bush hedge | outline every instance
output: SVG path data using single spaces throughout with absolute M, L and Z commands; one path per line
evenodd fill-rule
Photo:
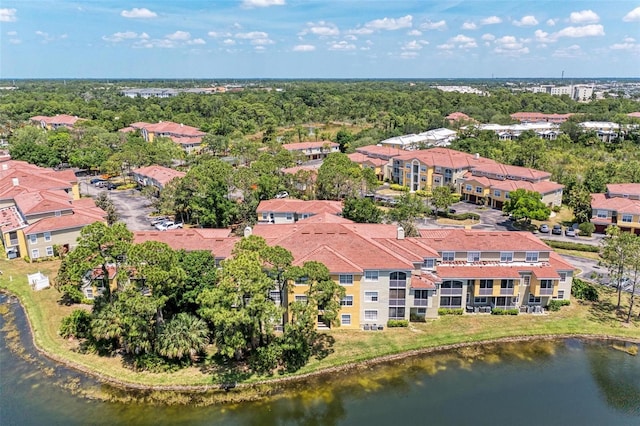
M 480 215 L 476 213 L 470 212 L 461 213 L 457 214 L 449 213 L 446 211 L 438 211 L 438 216 L 455 220 L 466 220 L 471 219 L 476 220 L 480 220 Z
M 391 190 L 398 191 L 407 192 L 409 191 L 409 187 L 397 184 L 391 184 L 390 187 Z
M 598 291 L 595 286 L 582 280 L 578 278 L 574 278 L 572 284 L 571 293 L 575 298 L 591 301 L 598 301 L 599 297 Z
M 491 313 L 493 315 L 518 315 L 520 311 L 516 308 L 510 309 L 496 308 L 492 308 Z
M 407 320 L 399 320 L 389 319 L 387 323 L 387 327 L 391 328 L 398 327 L 408 327 L 409 323 L 409 321 Z
M 554 299 L 549 302 L 548 306 L 547 306 L 550 311 L 559 311 L 562 306 L 566 306 L 570 305 L 570 301 L 568 300 L 556 300 Z
M 462 308 L 457 309 L 449 308 L 439 308 L 438 311 L 438 315 L 462 315 L 464 311 L 463 310 Z
M 416 192 L 415 190 L 415 195 L 416 195 L 423 198 L 428 198 L 432 196 L 432 193 L 425 190 L 417 190 Z
M 569 242 L 543 239 L 542 241 L 548 245 L 553 248 L 557 248 L 569 250 L 588 252 L 599 253 L 600 247 L 592 245 L 580 243 Z
M 581 223 L 578 227 L 581 236 L 582 235 L 587 236 L 591 236 L 595 230 L 595 226 L 593 223 L 589 222 L 584 222 L 586 223 Z

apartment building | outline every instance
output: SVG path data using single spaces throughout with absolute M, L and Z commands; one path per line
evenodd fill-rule
M 73 248 L 82 228 L 97 221 L 104 221 L 104 212 L 95 206 L 93 199 L 80 199 L 77 179 L 71 170 L 57 171 L 32 165 L 21 161 L 7 160 L 0 162 L 0 233 L 6 256 L 10 258 L 24 257 L 28 256 L 32 259 L 53 256 L 55 245 L 67 251 Z
M 519 121 L 522 123 L 529 123 L 546 122 L 560 124 L 568 120 L 568 119 L 575 114 L 570 113 L 564 114 L 548 114 L 537 112 L 519 112 L 509 115 L 513 119 Z
M 245 230 L 245 236 L 256 235 L 263 237 L 269 245 L 284 247 L 293 254 L 295 266 L 308 261 L 318 261 L 327 266 L 333 280 L 345 288 L 346 294 L 341 302 L 340 327 L 355 329 L 387 324 L 390 319 L 419 321 L 437 317 L 439 308 L 461 309 L 468 313 L 490 312 L 492 308 L 517 309 L 521 312 L 539 312 L 553 299 L 569 299 L 574 268 L 534 235 L 526 232 L 506 232 L 447 229 L 422 230 L 420 237 L 405 237 L 403 229 L 394 225 L 380 224 L 358 224 L 325 212 L 292 224 L 259 225 Z M 157 238 L 175 248 L 205 249 L 229 255 L 238 237 L 204 239 L 190 232 L 179 230 L 160 233 L 136 232 L 134 242 Z M 303 280 L 291 284 L 291 291 L 285 294 L 284 305 L 295 300 L 304 300 L 308 284 Z M 323 320 L 320 312 L 318 320 L 321 326 Z
M 154 124 L 142 122 L 137 122 L 132 124 L 128 127 L 118 130 L 121 132 L 139 131 L 146 142 L 152 142 L 157 137 L 167 137 L 180 146 L 187 153 L 191 153 L 201 148 L 202 140 L 206 133 L 194 127 L 167 121 Z
M 43 129 L 48 130 L 55 130 L 63 128 L 73 129 L 75 125 L 78 121 L 83 119 L 74 116 L 63 114 L 53 116 L 34 116 L 29 119 L 33 124 L 39 126 Z
M 258 223 L 285 224 L 290 224 L 319 214 L 326 213 L 337 216 L 342 214 L 343 205 L 341 201 L 321 200 L 314 200 L 308 201 L 286 198 L 262 200 L 256 209 Z
M 611 184 L 607 185 L 607 192 L 603 194 L 592 194 L 592 199 L 591 203 L 592 211 L 592 215 L 591 222 L 596 226 L 596 232 L 604 233 L 609 225 L 616 225 L 622 230 L 640 234 L 640 183 L 628 183 L 626 184 Z
M 339 144 L 328 141 L 315 141 L 311 142 L 306 142 L 283 144 L 281 147 L 290 152 L 299 153 L 305 156 L 307 160 L 317 160 L 326 158 L 330 153 L 339 152 Z
M 132 174 L 135 181 L 142 186 L 152 186 L 156 188 L 159 193 L 168 183 L 174 179 L 184 177 L 186 173 L 169 168 L 157 165 L 152 165 L 146 167 L 138 168 L 132 170 Z

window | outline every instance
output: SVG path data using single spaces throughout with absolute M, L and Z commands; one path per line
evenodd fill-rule
M 342 314 L 341 317 L 341 325 L 351 325 L 351 315 L 349 314 Z
M 514 286 L 514 280 L 512 279 L 502 279 L 501 282 L 501 288 L 504 289 L 512 289 Z
M 424 259 L 423 262 L 422 267 L 425 269 L 434 269 L 435 265 L 435 259 L 431 258 L 427 258 L 429 259 Z
M 462 297 L 458 296 L 442 296 L 440 299 L 440 306 L 443 307 L 461 307 L 462 303 Z
M 536 297 L 532 294 L 530 292 L 529 297 L 529 303 L 532 304 L 537 304 L 541 303 L 541 297 Z
M 414 293 L 414 299 L 428 299 L 428 290 L 415 290 Z
M 339 281 L 340 285 L 352 285 L 353 283 L 353 275 L 348 274 L 340 274 L 339 277 Z
M 566 282 L 567 274 L 566 272 L 560 272 L 559 274 L 560 278 L 559 281 L 562 282 Z
M 439 183 L 441 182 L 441 178 L 439 177 L 434 177 L 434 183 L 440 184 Z
M 31 258 L 34 259 L 39 258 L 39 249 L 32 249 L 32 254 Z
M 468 183 L 465 187 L 466 191 L 470 191 L 469 192 L 473 191 L 473 186 L 469 184 Z
M 340 306 L 353 306 L 353 297 L 352 295 L 348 295 L 343 298 L 342 298 L 340 302 Z
M 378 281 L 379 279 L 379 271 L 365 271 L 365 281 Z
M 421 171 L 425 172 L 427 171 L 427 167 L 424 165 L 423 165 L 420 167 Z
M 494 196 L 496 197 L 500 197 L 501 195 L 501 191 L 499 190 L 494 190 Z
M 476 193 L 481 194 L 483 192 L 483 188 L 479 186 L 477 186 L 476 189 Z
M 403 272 L 392 272 L 390 275 L 390 284 L 389 282 L 390 287 L 395 288 L 405 288 L 406 286 L 406 278 L 407 274 Z
M 307 285 L 308 283 L 308 277 L 304 276 L 306 277 L 298 277 L 295 281 L 295 285 Z
M 376 291 L 365 291 L 364 294 L 364 301 L 367 302 L 377 302 L 378 300 L 378 292 Z
M 264 221 L 268 220 L 268 213 L 262 213 L 262 220 Z
M 476 262 L 480 261 L 480 252 L 476 252 L 474 251 L 472 252 L 468 252 L 467 255 L 467 261 L 470 262 Z
M 406 169 L 410 169 L 411 167 L 410 163 L 406 163 L 405 166 Z
M 406 294 L 406 290 L 404 289 L 390 289 L 389 292 L 389 305 L 394 306 L 404 306 L 405 304 Z
M 426 182 L 426 176 L 421 176 L 421 180 L 422 182 Z
M 539 253 L 537 252 L 526 252 L 526 262 L 537 262 Z
M 45 243 L 46 242 L 50 242 L 51 240 L 51 233 L 49 232 L 45 232 L 43 235 Z
M 455 252 L 443 252 L 442 255 L 442 260 L 445 261 L 454 261 L 455 259 Z
M 37 234 L 31 234 L 30 236 L 29 234 L 29 239 L 31 244 L 36 244 L 37 242 Z
M 441 287 L 443 289 L 462 289 L 463 285 L 461 281 L 453 281 L 447 280 L 442 282 Z
M 60 217 L 61 215 L 61 211 L 55 211 L 55 215 L 56 217 Z
M 291 213 L 286 213 L 286 220 L 293 220 L 293 214 Z
M 364 317 L 365 321 L 377 321 L 378 317 L 378 311 L 376 310 L 365 310 L 364 313 Z
M 541 280 L 540 284 L 540 288 L 543 289 L 549 289 L 553 288 L 553 281 L 548 279 L 543 279 L 545 280 Z
M 508 199 L 510 198 L 509 192 L 505 192 L 505 198 Z
M 632 222 L 633 218 L 633 216 L 629 214 L 623 214 L 622 217 L 622 222 L 628 223 Z
M 307 302 L 307 296 L 305 295 L 295 295 L 295 301 L 298 302 Z
M 392 307 L 390 308 L 389 309 L 389 319 L 404 319 L 405 317 L 405 308 L 403 307 Z
M 493 280 L 487 279 L 481 279 L 479 283 L 479 287 L 481 288 L 490 289 L 493 287 Z
M 485 297 L 475 297 L 474 300 L 474 304 L 486 304 L 487 302 L 487 298 Z
M 558 290 L 557 298 L 560 299 L 564 299 L 564 290 Z
M 513 252 L 501 252 L 501 257 L 500 261 L 503 262 L 512 262 L 513 260 Z
M 51 246 L 47 246 L 46 249 L 46 255 L 49 256 L 53 256 L 54 254 L 53 247 Z
M 607 218 L 608 216 L 608 211 L 606 210 L 597 210 L 597 217 L 600 218 Z
M 441 173 L 442 170 L 441 167 L 435 167 L 435 172 L 437 173 Z

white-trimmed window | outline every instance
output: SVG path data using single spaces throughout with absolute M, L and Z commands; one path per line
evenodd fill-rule
M 535 296 L 531 293 L 529 293 L 529 303 L 532 304 L 540 304 L 541 302 L 541 297 L 539 296 Z
M 307 302 L 307 300 L 308 300 L 306 295 L 295 295 L 295 301 L 298 302 Z
M 37 234 L 33 234 L 29 235 L 30 244 L 36 244 L 38 239 L 37 238 Z
M 501 252 L 500 255 L 501 256 L 500 261 L 503 262 L 512 262 L 513 260 L 513 252 Z
M 540 281 L 540 288 L 543 289 L 549 289 L 553 288 L 553 280 L 548 279 L 544 279 Z
M 365 281 L 378 281 L 379 279 L 379 271 L 375 270 L 365 270 L 365 275 L 364 277 Z
M 485 297 L 475 297 L 474 300 L 474 304 L 486 304 L 487 302 L 487 298 Z
M 494 190 L 494 197 L 500 197 L 501 195 L 501 191 L 499 190 Z
M 351 325 L 351 314 L 341 314 L 341 325 Z
M 378 292 L 376 291 L 365 291 L 364 294 L 364 301 L 367 302 L 377 302 L 378 300 Z
M 480 261 L 480 252 L 476 251 L 471 251 L 467 253 L 467 261 L 470 262 L 476 262 Z
M 627 223 L 629 223 L 633 221 L 633 216 L 630 214 L 623 214 L 622 217 L 622 222 Z
M 510 196 L 509 192 L 505 192 L 505 198 L 508 199 L 510 198 Z
M 501 288 L 504 289 L 513 289 L 514 287 L 514 280 L 512 279 L 502 279 L 501 282 Z
M 526 252 L 526 259 L 525 257 L 526 262 L 538 262 L 538 258 L 539 254 L 538 252 Z
M 353 296 L 351 295 L 346 295 L 345 297 L 341 299 L 340 304 L 340 306 L 353 306 Z
M 479 194 L 481 194 L 483 192 L 483 188 L 479 186 L 477 186 L 475 192 Z
M 351 274 L 340 274 L 339 277 L 339 281 L 340 285 L 353 285 L 353 275 Z
M 262 213 L 262 219 L 263 221 L 267 221 L 269 218 L 268 213 Z
M 564 290 L 558 290 L 557 294 L 557 298 L 560 299 L 564 299 Z
M 306 285 L 308 285 L 308 277 L 304 276 L 306 277 L 300 277 L 295 280 L 295 285 L 301 286 Z
M 293 213 L 286 213 L 286 220 L 293 220 Z
M 470 192 L 473 191 L 473 186 L 469 184 L 467 184 L 465 188 L 467 189 L 465 190 Z
M 559 279 L 560 282 L 566 282 L 567 274 L 566 272 L 560 272 L 559 275 L 560 278 Z
M 435 267 L 435 259 L 431 258 L 425 258 L 423 261 L 422 266 L 424 269 L 428 269 L 428 270 L 436 268 Z
M 427 170 L 427 166 L 425 165 L 421 165 L 420 169 L 422 170 L 420 171 L 426 172 Z
M 365 321 L 377 321 L 378 319 L 378 311 L 376 310 L 365 310 L 364 313 L 364 317 Z
M 596 216 L 599 218 L 600 218 L 604 219 L 608 217 L 608 210 L 597 210 Z
M 31 254 L 31 258 L 34 259 L 39 258 L 39 249 L 32 249 Z
M 54 251 L 52 246 L 47 246 L 46 249 L 46 256 L 52 256 L 54 255 Z
M 447 251 L 446 251 L 442 253 L 442 260 L 445 261 L 454 261 L 455 259 L 455 252 Z
M 49 232 L 45 232 L 43 233 L 44 241 L 46 242 L 50 242 L 51 240 L 51 233 Z

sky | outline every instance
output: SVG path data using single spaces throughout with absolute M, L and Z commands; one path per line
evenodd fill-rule
M 608 0 L 588 1 L 566 0 L 466 0 L 462 1 L 398 0 L 1 0 L 0 5 L 0 78 L 201 78 L 205 79 L 264 78 L 561 78 L 634 77 L 640 77 L 640 0 Z

